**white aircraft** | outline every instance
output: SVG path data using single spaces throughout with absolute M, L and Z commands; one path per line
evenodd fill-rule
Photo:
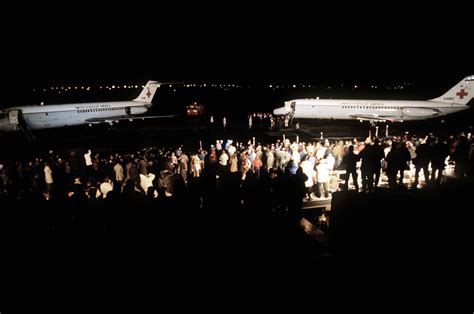
M 110 124 L 122 120 L 127 120 L 171 117 L 173 116 L 136 116 L 146 112 L 152 105 L 152 100 L 156 91 L 160 84 L 154 81 L 149 81 L 143 89 L 138 97 L 133 100 L 129 101 L 92 102 L 86 103 L 75 103 L 52 105 L 40 105 L 11 107 L 0 110 L 0 132 L 7 132 L 23 130 L 24 132 L 31 130 L 88 124 L 96 124 L 106 122 Z
M 474 75 L 466 77 L 462 80 L 443 95 L 437 98 L 425 101 L 403 100 L 367 100 L 345 99 L 296 99 L 285 102 L 285 106 L 275 109 L 273 113 L 276 115 L 287 115 L 291 118 L 341 119 L 366 121 L 375 122 L 394 121 L 401 122 L 411 120 L 419 120 L 433 118 L 464 110 L 470 107 L 466 104 L 474 97 Z

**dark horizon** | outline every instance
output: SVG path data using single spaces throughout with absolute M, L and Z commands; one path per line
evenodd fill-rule
M 125 12 L 112 14 L 109 7 L 81 7 L 52 14 L 39 14 L 28 20 L 30 27 L 26 29 L 3 22 L 1 69 L 4 84 L 0 92 L 0 101 L 7 95 L 20 92 L 24 89 L 60 83 L 133 82 L 159 81 L 236 82 L 255 84 L 304 82 L 321 84 L 354 83 L 411 83 L 439 88 L 448 87 L 469 75 L 474 75 L 474 60 L 468 52 L 469 31 L 471 27 L 459 11 L 451 18 L 445 16 L 446 7 L 439 8 L 443 23 L 433 17 L 437 8 L 430 15 L 411 9 L 391 7 L 378 13 L 374 9 L 343 12 L 325 8 L 311 9 L 286 7 L 279 13 L 269 14 L 268 8 L 218 8 L 217 14 L 212 14 L 203 7 L 188 12 L 163 7 L 159 8 L 129 7 Z

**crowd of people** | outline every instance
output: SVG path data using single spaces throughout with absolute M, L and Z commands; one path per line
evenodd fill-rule
M 189 151 L 181 145 L 167 148 L 147 148 L 137 152 L 110 152 L 104 153 L 87 151 L 82 153 L 72 151 L 67 154 L 49 153 L 26 160 L 5 160 L 0 162 L 0 189 L 2 198 L 13 196 L 21 199 L 32 193 L 42 195 L 47 201 L 51 198 L 64 198 L 107 199 L 109 193 L 121 195 L 134 194 L 139 198 L 158 198 L 175 196 L 176 193 L 192 193 L 199 201 L 200 206 L 205 206 L 214 195 L 205 192 L 226 192 L 233 202 L 243 204 L 251 203 L 258 199 L 266 199 L 273 209 L 299 208 L 303 199 L 311 200 L 315 197 L 329 197 L 333 191 L 352 189 L 363 192 L 373 192 L 386 176 L 390 188 L 404 185 L 404 179 L 409 179 L 410 187 L 419 187 L 420 177 L 425 184 L 431 182 L 439 184 L 449 167 L 454 167 L 454 175 L 458 177 L 472 176 L 472 161 L 473 141 L 471 136 L 463 134 L 444 139 L 431 134 L 422 137 L 368 138 L 364 141 L 323 140 L 309 143 L 284 140 L 266 144 L 255 143 L 255 139 L 246 144 L 218 139 L 207 149 L 200 147 L 196 152 Z

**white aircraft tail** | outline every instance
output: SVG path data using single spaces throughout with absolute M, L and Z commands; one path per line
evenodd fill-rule
M 430 100 L 432 101 L 449 103 L 453 103 L 465 105 L 474 97 L 474 75 L 472 75 L 467 77 L 462 80 L 448 91 L 448 92 L 441 96 L 437 98 Z
M 138 97 L 133 100 L 133 101 L 142 102 L 146 102 L 151 103 L 157 89 L 160 85 L 160 83 L 155 81 L 148 81 Z

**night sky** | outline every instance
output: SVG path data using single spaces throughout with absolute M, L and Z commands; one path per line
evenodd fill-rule
M 468 15 L 458 8 L 432 8 L 418 11 L 400 4 L 396 7 L 370 8 L 346 8 L 264 7 L 257 8 L 243 5 L 239 7 L 171 7 L 146 6 L 121 8 L 115 3 L 113 10 L 105 5 L 98 7 L 81 6 L 49 11 L 45 7 L 35 8 L 44 12 L 28 18 L 22 17 L 14 25 L 2 20 L 2 74 L 4 85 L 1 95 L 17 89 L 20 80 L 30 87 L 67 82 L 145 81 L 149 79 L 164 81 L 210 81 L 273 82 L 319 82 L 350 81 L 364 82 L 409 81 L 449 87 L 467 75 L 474 74 L 474 58 L 468 48 L 473 39 L 472 26 L 468 26 Z
M 296 219 L 301 212 L 264 211 L 274 200 L 267 201 L 251 180 L 241 192 L 257 196 L 232 206 L 234 178 L 214 196 L 211 176 L 207 176 L 201 191 L 212 200 L 208 203 L 196 194 L 201 187 L 195 184 L 189 196 L 172 203 L 165 201 L 159 211 L 144 213 L 136 198 L 112 198 L 110 209 L 130 205 L 123 211 L 97 211 L 99 202 L 56 203 L 54 185 L 51 203 L 40 202 L 41 193 L 25 192 L 26 197 L 8 197 L 0 212 L 1 251 L 3 264 L 2 283 L 10 287 L 21 286 L 23 300 L 27 291 L 48 291 L 48 297 L 58 295 L 56 291 L 43 289 L 45 281 L 69 293 L 72 287 L 96 286 L 109 291 L 107 283 L 129 294 L 129 287 L 149 287 L 140 278 L 172 288 L 164 296 L 180 307 L 175 298 L 192 296 L 193 306 L 221 300 L 237 295 L 239 304 L 248 296 L 265 296 L 264 291 L 283 293 L 286 301 L 293 291 L 298 294 L 297 304 L 319 304 L 315 302 L 303 302 L 322 295 L 314 291 L 318 286 L 344 301 L 346 292 L 364 291 L 364 299 L 372 295 L 371 286 L 384 295 L 412 301 L 446 300 L 448 289 L 459 295 L 454 281 L 473 270 L 469 250 L 472 246 L 472 211 L 460 205 L 471 202 L 472 184 L 448 185 L 420 194 L 399 192 L 348 196 L 344 204 L 338 200 L 330 217 L 334 232 L 329 231 L 329 242 L 306 241 Z M 325 7 L 314 1 L 301 5 L 286 1 L 276 2 L 174 1 L 170 4 L 158 1 L 109 2 L 64 1 L 54 3 L 19 1 L 2 5 L 0 23 L 0 107 L 25 104 L 34 87 L 128 83 L 143 84 L 149 80 L 180 82 L 238 82 L 266 86 L 273 83 L 358 84 L 413 83 L 417 90 L 390 91 L 393 98 L 426 89 L 425 95 L 438 96 L 468 75 L 474 75 L 474 20 L 472 4 L 456 2 L 428 2 L 378 1 L 365 6 L 359 1 L 335 1 Z M 77 152 L 75 160 L 79 162 L 83 148 L 95 146 L 103 157 L 110 148 L 140 145 L 160 146 L 164 138 L 183 137 L 191 133 L 165 128 L 151 120 L 143 122 L 140 133 L 132 122 L 116 132 L 106 124 L 89 128 L 46 130 L 36 143 L 5 136 L 1 153 L 26 156 L 23 151 L 40 156 L 53 147 L 55 154 L 72 148 Z M 301 90 L 281 93 L 261 88 L 248 88 L 240 93 L 193 89 L 189 92 L 161 93 L 156 113 L 168 105 L 171 114 L 181 114 L 171 104 L 184 106 L 197 99 L 219 115 L 230 117 L 228 130 L 211 127 L 209 133 L 197 133 L 197 127 L 186 140 L 197 144 L 198 134 L 229 137 L 242 130 L 231 125 L 241 114 L 245 125 L 248 112 L 279 107 L 285 99 L 305 97 Z M 446 133 L 473 126 L 474 112 L 474 107 L 459 120 L 433 124 L 422 131 Z M 289 200 L 295 197 L 285 190 L 292 178 L 277 184 Z M 212 288 L 199 300 L 204 280 Z M 225 293 L 223 298 L 214 298 L 213 286 Z M 403 287 L 404 297 L 387 288 Z M 91 205 L 83 216 L 79 204 Z M 44 100 L 43 94 L 37 93 L 34 101 Z M 314 97 L 313 90 L 304 90 L 308 97 Z M 45 103 L 65 100 L 51 97 Z M 311 292 L 311 298 L 301 297 L 305 291 Z M 67 189 L 56 180 L 56 189 Z M 353 121 L 361 131 L 366 125 Z M 136 90 L 119 90 L 135 95 Z M 331 93 L 339 90 L 326 90 L 326 98 Z M 268 308 L 269 299 L 261 298 Z

